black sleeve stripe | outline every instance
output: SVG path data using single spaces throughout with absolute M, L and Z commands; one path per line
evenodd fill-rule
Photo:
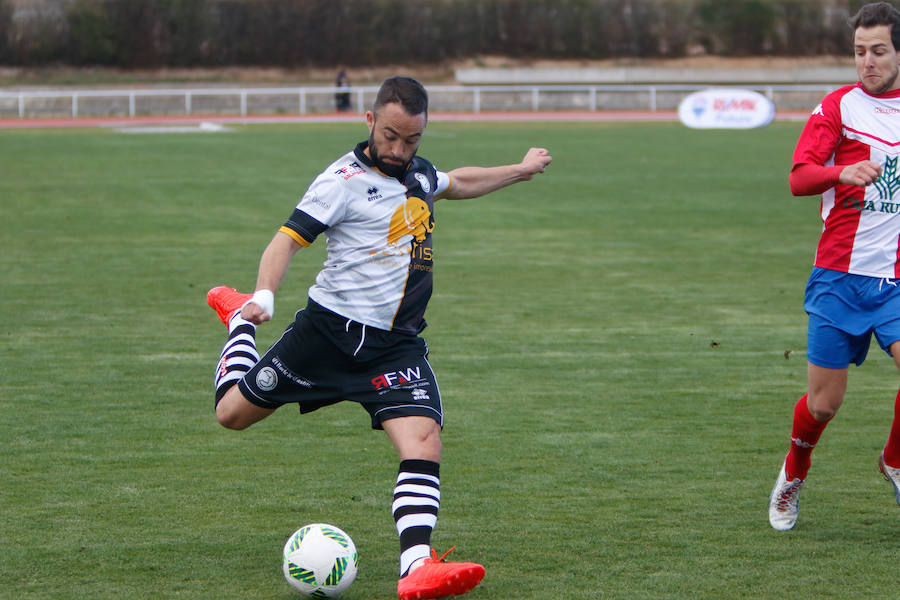
M 301 210 L 295 209 L 292 215 L 285 223 L 283 227 L 292 231 L 305 240 L 310 245 L 319 235 L 329 227 Z

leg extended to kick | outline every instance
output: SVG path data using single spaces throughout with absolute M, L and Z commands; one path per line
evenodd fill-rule
M 216 393 L 216 414 L 218 422 L 226 428 L 241 430 L 270 415 L 275 410 L 257 406 L 246 399 L 236 384 L 259 360 L 255 339 L 255 325 L 241 318 L 240 309 L 253 295 L 242 294 L 233 289 L 222 286 L 211 289 L 207 295 L 207 301 L 228 329 L 228 335 L 216 371 L 215 381 Z

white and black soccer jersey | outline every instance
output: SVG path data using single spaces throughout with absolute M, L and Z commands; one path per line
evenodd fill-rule
M 364 153 L 366 141 L 333 163 L 314 180 L 289 219 L 280 230 L 304 247 L 310 245 L 323 232 L 327 239 L 327 258 L 308 294 L 312 300 L 330 310 L 357 322 L 384 330 L 418 334 L 425 327 L 424 312 L 432 292 L 434 251 L 432 244 L 434 197 L 450 187 L 450 178 L 424 159 L 415 156 L 403 177 L 395 178 L 382 173 Z

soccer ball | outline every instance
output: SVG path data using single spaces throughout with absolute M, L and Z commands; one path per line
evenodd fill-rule
M 318 523 L 304 526 L 290 536 L 283 549 L 283 573 L 289 584 L 303 595 L 318 599 L 336 597 L 350 587 L 357 574 L 358 557 L 355 545 L 349 535 L 333 525 Z

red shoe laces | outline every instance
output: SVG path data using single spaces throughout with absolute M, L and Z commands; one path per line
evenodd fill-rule
M 800 488 L 800 484 L 793 481 L 788 484 L 788 485 L 784 491 L 780 494 L 776 501 L 776 504 L 779 509 L 785 509 L 791 506 L 797 495 Z
M 456 549 L 455 545 L 448 550 L 439 558 L 437 558 L 436 550 L 432 549 L 432 557 L 435 563 L 436 562 L 442 562 L 452 551 Z

